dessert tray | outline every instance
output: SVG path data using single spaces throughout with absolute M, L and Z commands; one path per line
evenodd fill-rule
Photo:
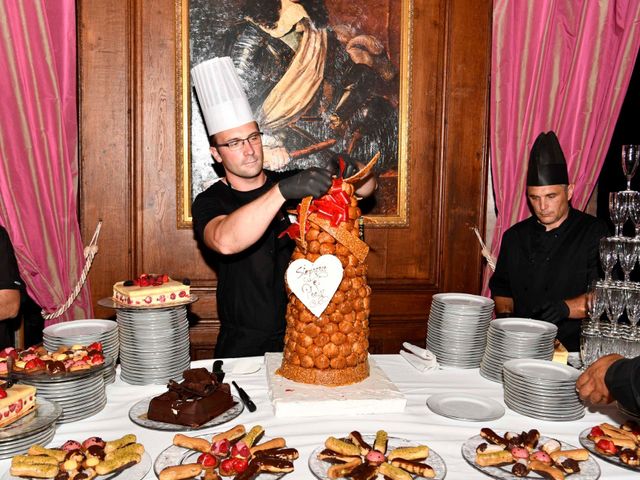
M 152 465 L 151 457 L 146 451 L 142 456 L 141 461 L 137 464 L 120 472 L 101 475 L 94 477 L 94 480 L 109 480 L 113 479 L 122 480 L 140 480 L 146 476 Z M 11 475 L 8 469 L 0 478 L 0 480 L 24 480 L 32 477 L 19 477 Z
M 166 477 L 162 470 L 176 468 L 188 464 L 198 464 L 207 465 L 205 455 L 211 458 L 215 456 L 214 465 L 210 467 L 215 470 L 222 469 L 224 462 L 245 459 L 245 470 L 248 462 L 250 468 L 251 464 L 259 453 L 253 450 L 262 447 L 266 448 L 275 442 L 280 442 L 278 446 L 263 452 L 280 452 L 289 454 L 294 453 L 289 464 L 289 471 L 293 471 L 293 461 L 299 457 L 296 449 L 286 448 L 286 441 L 282 438 L 272 439 L 263 435 L 264 431 L 261 426 L 254 426 L 248 433 L 243 425 L 238 425 L 226 432 L 217 432 L 191 437 L 178 434 L 174 437 L 174 444 L 163 450 L 154 462 L 154 473 L 160 478 L 171 478 L 171 474 Z M 273 480 L 285 476 L 287 472 L 272 473 L 263 471 L 250 478 L 257 480 Z M 258 438 L 258 443 L 251 440 L 245 445 L 246 455 L 239 454 L 232 449 L 243 443 L 247 437 Z M 224 474 L 225 479 L 242 473 L 236 472 L 229 472 Z M 204 449 L 196 443 L 201 442 L 206 444 Z M 199 477 L 200 473 L 193 473 L 192 477 Z M 202 453 L 206 449 L 208 453 Z M 247 459 L 250 450 L 251 454 Z M 246 445 L 252 446 L 250 449 Z
M 35 409 L 30 413 L 7 426 L 0 428 L 0 449 L 15 440 L 20 439 L 42 430 L 54 424 L 62 413 L 62 407 L 57 403 L 37 396 Z
M 494 420 L 502 417 L 505 412 L 505 408 L 499 403 L 493 399 L 476 395 L 464 393 L 443 393 L 430 396 L 427 400 L 427 405 L 431 411 L 439 415 L 457 420 L 470 421 L 485 421 Z
M 101 365 L 93 366 L 90 369 L 64 372 L 54 374 L 50 374 L 42 371 L 32 373 L 18 372 L 13 371 L 13 377 L 19 380 L 23 383 L 31 384 L 37 387 L 39 383 L 49 384 L 54 383 L 65 382 L 82 378 L 99 373 L 103 373 L 107 369 L 113 367 L 114 362 L 113 358 L 107 355 L 104 355 L 104 361 Z M 3 378 L 8 377 L 5 374 Z
M 166 431 L 194 431 L 217 426 L 233 420 L 241 414 L 244 409 L 244 405 L 240 398 L 234 395 L 231 396 L 236 403 L 231 408 L 204 424 L 196 427 L 191 427 L 183 425 L 173 424 L 147 419 L 147 414 L 150 401 L 157 395 L 155 395 L 139 401 L 133 405 L 129 411 L 129 417 L 132 422 L 143 427 L 155 430 Z
M 328 447 L 324 445 L 314 449 L 310 456 L 308 461 L 310 470 L 318 479 L 327 480 L 331 478 L 328 472 L 329 468 L 336 464 L 318 458 L 320 453 Z M 411 473 L 412 480 L 424 480 L 427 478 L 434 478 L 437 480 L 443 480 L 446 474 L 446 466 L 444 461 L 438 453 L 431 449 L 429 449 L 427 458 L 419 462 L 429 464 L 435 473 L 435 477 L 425 477 Z M 388 437 L 386 453 L 388 455 L 392 450 L 402 447 L 413 447 L 418 446 L 419 442 L 397 437 Z M 361 435 L 362 439 L 371 446 L 375 445 L 376 435 Z M 379 473 L 375 478 L 380 479 L 384 478 L 383 474 Z M 352 478 L 348 476 L 344 478 Z
M 579 437 L 579 441 L 581 445 L 594 455 L 608 462 L 623 468 L 629 469 L 640 473 L 640 466 L 632 466 L 621 461 L 618 455 L 607 455 L 597 450 L 593 441 L 588 438 L 591 428 L 587 428 L 580 433 Z
M 462 454 L 465 460 L 472 466 L 486 475 L 493 478 L 507 480 L 518 480 L 518 478 L 524 478 L 532 480 L 546 478 L 541 475 L 532 471 L 528 473 L 526 477 L 518 477 L 512 473 L 512 468 L 513 464 L 509 464 L 497 466 L 481 466 L 476 463 L 476 448 L 482 443 L 487 443 L 486 439 L 479 435 L 477 435 L 468 439 L 462 446 Z M 590 457 L 587 460 L 579 462 L 580 472 L 566 475 L 567 480 L 597 480 L 600 476 L 600 468 L 594 458 Z M 559 441 L 562 450 L 572 450 L 578 447 Z M 539 436 L 538 445 L 541 445 L 552 439 L 544 436 Z
M 141 306 L 127 305 L 117 302 L 111 297 L 106 297 L 98 301 L 98 305 L 108 308 L 119 310 L 149 310 L 170 309 L 174 307 L 192 304 L 198 300 L 198 295 L 192 294 L 181 301 L 172 303 L 168 305 L 159 305 Z

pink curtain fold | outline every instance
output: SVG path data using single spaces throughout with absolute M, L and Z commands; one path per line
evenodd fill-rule
M 490 121 L 491 164 L 497 214 L 491 251 L 497 257 L 504 231 L 530 215 L 526 199 L 526 175 L 530 148 L 540 132 L 555 130 L 567 159 L 570 180 L 576 185 L 571 205 L 580 210 L 585 208 L 597 181 L 629 82 L 640 44 L 640 1 L 629 0 L 494 0 Z M 488 296 L 488 281 L 492 271 L 486 267 L 482 292 Z
M 75 0 L 3 0 L 0 4 L 0 71 L 4 72 L 0 79 L 0 221 L 8 231 L 15 249 L 20 271 L 30 296 L 46 311 L 54 311 L 65 302 L 80 277 L 84 263 L 83 249 L 77 215 L 78 162 L 77 147 L 76 40 Z M 87 284 L 67 313 L 47 324 L 79 318 L 89 318 L 93 315 L 89 289 Z

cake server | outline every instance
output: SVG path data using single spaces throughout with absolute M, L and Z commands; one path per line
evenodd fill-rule
M 217 380 L 221 383 L 223 382 L 225 375 L 225 373 L 222 368 L 223 362 L 222 360 L 215 360 L 213 364 L 212 371 L 212 373 L 216 374 Z
M 238 384 L 234 381 L 232 381 L 233 386 L 235 387 L 243 402 L 249 411 L 252 412 L 256 411 L 257 408 L 255 404 L 251 399 L 244 389 L 238 386 Z

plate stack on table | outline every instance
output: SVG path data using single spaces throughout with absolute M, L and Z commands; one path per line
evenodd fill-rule
M 551 421 L 570 421 L 582 418 L 585 414 L 584 407 L 578 396 L 575 385 L 576 381 L 580 374 L 579 370 L 566 365 L 550 361 L 531 359 L 515 359 L 504 363 L 504 401 L 507 406 L 518 413 L 531 417 Z
M 480 296 L 461 293 L 441 293 L 433 296 L 428 324 L 427 339 L 427 348 L 435 354 L 438 362 L 442 365 L 463 368 L 478 368 L 485 349 L 487 329 L 491 321 L 494 304 L 493 300 Z
M 486 349 L 480 365 L 480 374 L 487 379 L 498 382 L 503 382 L 502 371 L 503 363 L 511 359 L 528 358 L 552 360 L 554 351 L 554 341 L 558 327 L 550 323 L 537 320 L 521 318 L 504 318 L 492 321 L 488 329 Z
M 105 355 L 105 363 L 103 368 L 99 368 L 89 371 L 83 371 L 69 372 L 61 376 L 38 375 L 26 375 L 20 376 L 20 382 L 36 387 L 38 399 L 44 398 L 56 402 L 63 409 L 57 423 L 69 423 L 90 417 L 98 413 L 105 407 L 107 400 L 105 389 L 104 370 L 113 368 L 113 360 Z
M 181 379 L 183 371 L 189 368 L 190 362 L 190 348 L 186 305 L 165 308 L 147 309 L 117 309 L 117 321 L 119 326 L 120 346 L 121 377 L 125 382 L 136 385 L 157 384 L 165 384 L 171 379 L 177 380 Z
M 51 441 L 54 436 L 56 428 L 56 423 L 62 412 L 61 407 L 57 404 L 41 397 L 37 397 L 35 410 L 17 421 L 5 427 L 0 428 L 0 459 L 10 458 L 14 455 L 24 453 L 34 444 L 45 445 Z
M 110 384 L 115 381 L 116 369 L 116 361 L 118 357 L 119 350 L 118 329 L 117 323 L 111 320 L 93 319 L 85 319 L 51 325 L 43 330 L 43 343 L 45 348 L 49 351 L 54 351 L 63 346 L 71 346 L 77 344 L 87 346 L 95 342 L 101 342 L 104 353 L 113 359 L 113 366 L 104 371 L 104 376 L 105 384 Z

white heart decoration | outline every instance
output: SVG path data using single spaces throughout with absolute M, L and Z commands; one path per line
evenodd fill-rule
M 328 305 L 339 286 L 343 277 L 343 268 L 339 259 L 332 255 L 322 255 L 313 263 L 305 259 L 299 259 L 292 262 L 286 270 L 286 279 L 289 287 L 300 300 L 316 317 L 320 317 Z

